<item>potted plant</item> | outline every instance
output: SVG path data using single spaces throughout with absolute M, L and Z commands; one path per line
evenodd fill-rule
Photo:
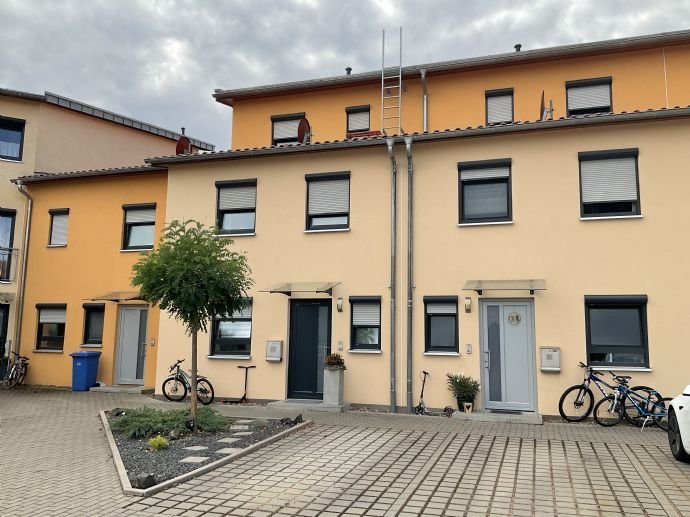
M 464 411 L 464 403 L 473 404 L 480 387 L 480 385 L 478 381 L 472 377 L 461 374 L 455 374 L 447 373 L 447 383 L 449 391 L 453 394 L 456 399 L 459 411 Z
M 338 406 L 342 406 L 344 402 L 344 371 L 346 368 L 343 357 L 337 353 L 332 353 L 327 355 L 325 361 L 323 403 L 327 405 Z

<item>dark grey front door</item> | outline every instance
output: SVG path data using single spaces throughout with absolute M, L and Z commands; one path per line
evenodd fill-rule
M 481 300 L 482 325 L 481 330 L 483 377 L 482 381 L 483 402 L 485 409 L 531 411 L 535 411 L 535 372 L 532 301 L 501 301 Z
M 148 308 L 135 306 L 121 306 L 119 315 L 117 368 L 116 379 L 117 384 L 144 384 L 144 372 L 147 338 L 147 330 Z
M 291 300 L 290 315 L 290 331 L 288 377 L 288 397 L 302 399 L 323 399 L 323 375 L 325 355 L 330 352 L 331 310 L 331 299 L 325 300 Z

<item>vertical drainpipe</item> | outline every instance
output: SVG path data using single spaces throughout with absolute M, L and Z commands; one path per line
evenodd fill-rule
M 391 164 L 391 233 L 390 296 L 390 412 L 394 414 L 397 410 L 396 379 L 396 305 L 397 247 L 397 162 L 394 153 L 394 142 L 393 138 L 386 138 L 388 154 Z
M 422 68 L 420 71 L 421 75 L 421 79 L 423 92 L 423 131 L 426 132 L 428 131 L 428 97 L 426 69 Z
M 28 199 L 28 203 L 25 214 L 25 229 L 23 238 L 22 249 L 23 254 L 22 259 L 21 277 L 19 285 L 18 299 L 16 307 L 15 322 L 14 342 L 12 346 L 15 352 L 19 353 L 19 346 L 21 337 L 22 321 L 25 292 L 26 275 L 28 256 L 28 247 L 30 235 L 30 228 L 33 200 L 24 187 L 21 180 L 17 180 L 16 185 L 19 192 Z
M 407 158 L 407 173 L 408 171 L 407 186 L 408 203 L 407 212 L 407 317 L 407 346 L 406 350 L 407 358 L 406 368 L 407 372 L 407 389 L 406 396 L 408 413 L 412 413 L 413 402 L 412 393 L 412 347 L 413 291 L 414 286 L 413 279 L 413 176 L 414 168 L 412 156 L 412 136 L 407 136 L 404 138 Z

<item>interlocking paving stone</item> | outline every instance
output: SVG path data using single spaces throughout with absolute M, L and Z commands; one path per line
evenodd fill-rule
M 196 456 L 190 456 L 184 458 L 180 460 L 180 463 L 201 463 L 208 460 L 209 458 L 210 457 Z

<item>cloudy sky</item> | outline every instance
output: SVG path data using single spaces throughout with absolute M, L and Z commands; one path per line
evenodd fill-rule
M 515 43 L 522 42 L 524 50 L 547 46 L 590 41 L 690 28 L 690 0 L 539 0 L 533 1 L 497 0 L 413 0 L 79 0 L 0 0 L 0 87 L 40 93 L 47 90 L 174 130 L 186 125 L 188 134 L 215 144 L 222 149 L 230 147 L 232 109 L 217 103 L 210 97 L 215 88 L 227 89 L 341 74 L 347 65 L 357 72 L 379 69 L 381 29 L 385 28 L 392 36 L 401 24 L 404 32 L 403 63 L 414 64 L 510 51 Z

